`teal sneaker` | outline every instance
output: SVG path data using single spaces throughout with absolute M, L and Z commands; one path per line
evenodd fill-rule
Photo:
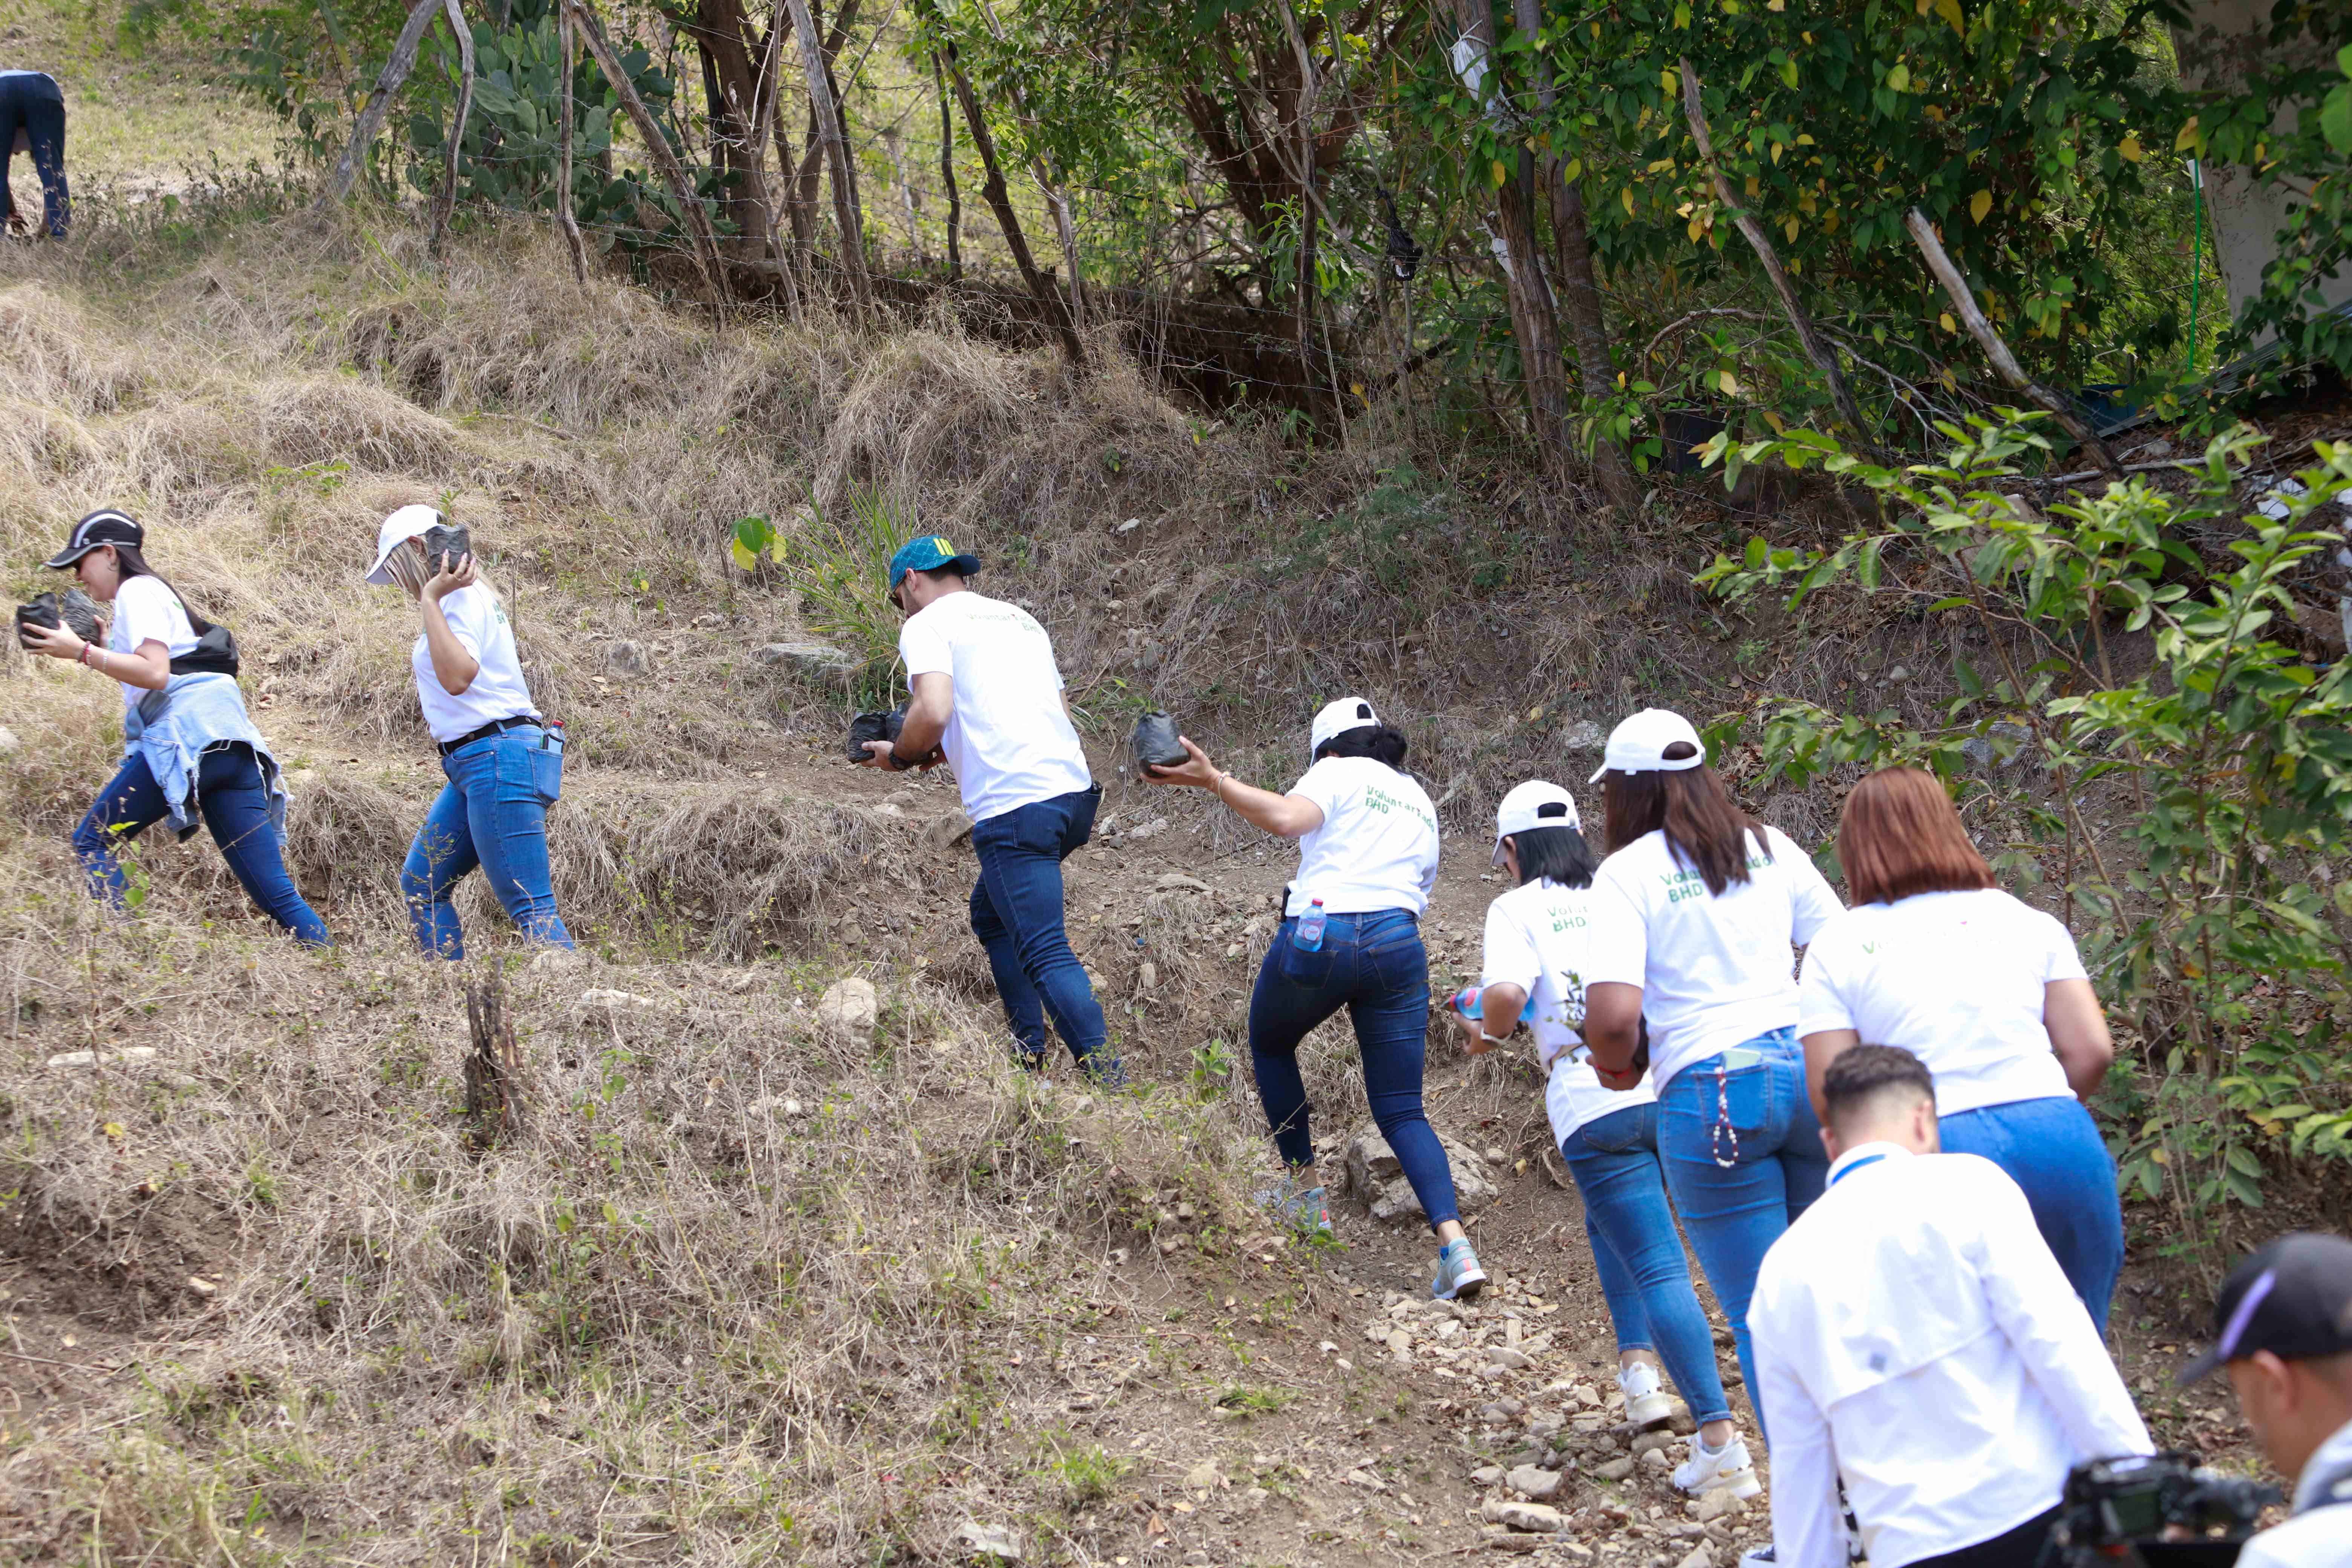
M 1474 1250 L 1466 1238 L 1441 1247 L 1437 1273 L 1432 1283 L 1432 1296 L 1438 1300 L 1473 1299 L 1479 1293 L 1487 1282 L 1487 1277 L 1479 1264 Z
M 1258 1206 L 1309 1240 L 1337 1239 L 1328 1207 L 1326 1190 L 1323 1186 L 1301 1187 L 1287 1180 L 1254 1194 Z

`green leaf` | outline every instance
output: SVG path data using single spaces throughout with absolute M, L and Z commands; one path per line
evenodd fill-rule
M 2352 82 L 2334 87 L 2323 102 L 2320 112 L 2320 126 L 2328 144 L 2339 153 L 2352 153 Z

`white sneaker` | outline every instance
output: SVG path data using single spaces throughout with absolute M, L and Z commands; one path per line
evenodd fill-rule
M 1723 1449 L 1709 1455 L 1697 1436 L 1690 1438 L 1690 1458 L 1674 1472 L 1674 1485 L 1686 1495 L 1696 1496 L 1721 1489 L 1728 1489 L 1734 1497 L 1744 1500 L 1755 1497 L 1762 1489 L 1743 1439 L 1735 1435 Z
M 1628 1422 L 1648 1429 L 1666 1424 L 1671 1419 L 1673 1401 L 1663 1390 L 1657 1369 L 1648 1363 L 1637 1362 L 1618 1369 L 1617 1381 L 1625 1399 Z

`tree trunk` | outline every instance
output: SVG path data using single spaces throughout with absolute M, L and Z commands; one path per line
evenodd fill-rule
M 774 224 L 764 170 L 764 128 L 760 119 L 763 82 L 755 79 L 745 38 L 747 24 L 740 0 L 699 0 L 691 31 L 705 62 L 715 161 L 735 182 L 722 188 L 721 204 L 738 228 L 732 248 L 749 260 L 766 255 Z
M 473 97 L 477 60 L 470 32 L 458 0 L 445 0 L 445 12 L 459 52 L 460 82 L 446 148 L 443 181 L 434 204 L 427 254 L 437 258 L 453 213 L 462 144 Z
M 663 131 L 626 74 L 600 26 L 589 0 L 562 0 L 574 13 L 583 38 L 646 145 L 649 159 L 661 173 L 680 209 L 681 219 L 704 275 L 715 324 L 724 326 L 726 295 L 717 238 L 691 181 Z
M 995 216 L 1011 253 L 1048 327 L 1055 331 L 1069 362 L 1081 369 L 1087 364 L 1082 342 L 1066 314 L 1063 300 L 1035 265 L 1018 216 L 1012 205 L 992 138 L 967 76 L 950 57 L 946 66 L 984 173 L 983 198 Z
M 1832 348 L 1820 336 L 1760 223 L 1738 202 L 1732 185 L 1717 163 L 1702 100 L 1700 80 L 1686 58 L 1680 63 L 1680 80 L 1686 118 L 1701 157 L 1708 168 L 1718 198 L 1758 258 L 1809 358 L 1823 376 L 1842 419 L 1865 448 L 1875 449 Z
M 843 268 L 847 275 L 856 304 L 862 314 L 872 306 L 871 282 L 866 270 L 862 226 L 839 110 L 835 102 L 827 60 L 807 0 L 787 0 L 803 57 L 804 72 L 814 116 L 815 127 L 830 173 Z
M 355 179 L 360 163 L 379 132 L 392 100 L 413 68 L 420 39 L 443 0 L 415 0 L 369 99 L 358 118 L 352 136 L 312 210 L 320 211 L 345 199 Z
M 950 282 L 961 281 L 962 269 L 960 246 L 961 200 L 953 165 L 953 131 L 950 106 L 939 45 L 932 48 L 932 63 L 940 106 L 940 172 L 947 206 L 947 233 L 946 243 Z
M 557 195 L 558 220 L 568 244 L 577 281 L 584 286 L 587 279 L 587 261 L 584 242 L 574 214 L 573 163 L 575 128 L 574 85 L 576 68 L 576 43 L 573 20 L 568 6 L 558 7 L 559 50 L 562 78 L 561 101 L 560 164 Z
M 1534 169 L 1532 154 L 1522 148 L 1515 169 L 1495 193 L 1501 261 L 1520 356 L 1532 432 L 1541 458 L 1556 474 L 1567 471 L 1573 449 L 1559 331 L 1538 247 L 1533 198 Z M 1500 68 L 1488 0 L 1453 0 L 1461 35 L 1471 41 L 1485 74 L 1475 92 L 1491 106 L 1502 106 Z
M 503 977 L 495 967 L 488 967 L 481 978 L 468 982 L 465 987 L 471 1047 L 463 1064 L 466 1110 L 475 1146 L 485 1149 L 518 1135 L 523 1131 L 525 1102 L 524 1064 L 515 1035 Z
M 1560 311 L 1566 318 L 1578 363 L 1580 385 L 1587 398 L 1605 397 L 1613 387 L 1616 375 L 1591 250 L 1589 222 L 1580 187 L 1566 177 L 1563 161 L 1556 149 L 1546 151 L 1540 161 L 1551 217 Z M 1612 506 L 1627 518 L 1638 510 L 1643 493 L 1632 463 L 1621 445 L 1604 438 L 1594 441 L 1592 455 L 1596 474 Z M 1531 63 L 1538 102 L 1548 117 L 1556 105 L 1556 88 L 1548 64 L 1538 56 Z M 1542 30 L 1540 0 L 1514 0 L 1515 21 L 1531 42 Z

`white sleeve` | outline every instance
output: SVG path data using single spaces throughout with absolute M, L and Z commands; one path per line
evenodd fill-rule
M 1761 1405 L 1760 1417 L 1770 1432 L 1770 1509 L 1772 1531 L 1780 1568 L 1846 1568 L 1846 1553 L 1840 1527 L 1839 1477 L 1833 1437 L 1825 1415 L 1788 1360 L 1780 1354 L 1770 1331 L 1769 1310 L 1760 1316 L 1752 1305 L 1748 1320 Z
M 1969 1247 L 1992 1314 L 2055 1413 L 2078 1453 L 2088 1458 L 2154 1452 L 2149 1434 L 2085 1309 L 2042 1239 L 2021 1188 L 2004 1173 L 1987 1163 L 1966 1210 L 1974 1219 L 1976 1234 Z
M 909 683 L 918 676 L 929 673 L 953 673 L 952 649 L 948 639 L 935 624 L 926 626 L 924 616 L 910 617 L 902 626 L 898 643 Z
M 484 658 L 484 651 L 491 643 L 497 608 L 488 591 L 476 584 L 440 601 L 444 618 L 454 637 L 478 663 Z
M 2062 980 L 2088 978 L 2077 945 L 2066 927 L 2053 917 L 2036 911 L 2046 939 L 2041 956 L 2042 970 L 2041 977 L 2044 984 Z
M 150 576 L 126 578 L 116 592 L 115 616 L 121 630 L 121 651 L 134 653 L 148 641 L 163 643 L 168 651 L 179 632 L 176 615 L 177 603 L 159 580 Z
M 1482 977 L 1482 984 L 1508 984 L 1531 995 L 1543 969 L 1542 962 L 1522 923 L 1511 918 L 1499 899 L 1490 904 L 1486 919 Z
M 1843 905 L 1808 854 L 1778 829 L 1767 829 L 1774 847 L 1774 860 L 1786 863 L 1791 880 L 1791 942 L 1797 946 L 1806 946 L 1831 920 L 1843 912 Z
M 1348 783 L 1349 772 L 1336 765 L 1338 760 L 1327 758 L 1313 764 L 1291 787 L 1287 794 L 1311 801 L 1322 811 L 1326 826 L 1332 823 L 1354 793 Z
M 1837 972 L 1846 955 L 1842 925 L 1833 921 L 1809 944 L 1802 964 L 1797 1031 L 1800 1037 L 1822 1031 L 1858 1028 Z
M 1623 877 L 1611 875 L 1611 863 L 1605 860 L 1591 887 L 1590 939 L 1584 979 L 1587 987 L 1601 983 L 1620 983 L 1640 987 L 1645 985 L 1647 950 L 1646 913 L 1623 885 Z

